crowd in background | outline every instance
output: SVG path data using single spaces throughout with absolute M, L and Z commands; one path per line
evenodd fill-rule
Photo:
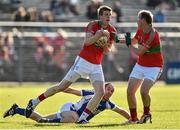
M 7 75 L 11 73 L 12 75 L 13 71 L 13 67 L 15 62 L 17 58 L 17 56 L 15 52 L 14 44 L 14 40 L 12 32 L 6 32 L 2 33 L 1 31 L 0 36 L 0 76 L 3 76 Z M 2 78 L 4 77 L 0 77 Z
M 20 21 L 43 22 L 48 22 L 69 21 L 73 21 L 73 18 L 77 18 L 78 16 L 82 15 L 80 4 L 80 0 L 51 0 L 49 4 L 49 9 L 40 10 L 36 7 L 27 7 L 23 6 L 22 0 L 3 0 L 5 1 L 9 1 L 11 5 L 19 5 L 13 10 L 11 19 L 14 21 Z M 47 32 L 51 32 L 51 28 L 43 27 L 39 30 L 44 33 L 42 36 L 34 37 L 33 40 L 35 44 L 35 50 L 33 56 L 36 63 L 40 72 L 48 70 L 48 69 L 57 68 L 56 70 L 63 74 L 63 71 L 66 66 L 64 59 L 65 55 L 65 46 L 67 39 L 67 35 L 65 31 L 61 29 L 57 29 L 56 37 L 50 37 L 46 35 Z M 18 57 L 15 51 L 13 32 L 6 32 L 0 31 L 0 77 L 9 73 L 12 73 L 14 65 Z M 151 9 L 155 9 L 154 18 L 154 22 L 165 22 L 166 20 L 165 14 L 166 10 L 175 10 L 180 4 L 179 0 L 145 0 L 146 5 Z M 104 4 L 104 0 L 89 0 L 86 6 L 86 10 L 83 14 L 87 21 L 97 19 L 97 10 L 100 6 Z M 112 23 L 123 22 L 123 16 L 122 5 L 121 1 L 117 0 L 112 2 L 112 7 L 113 11 L 112 18 Z M 137 56 L 133 54 L 130 54 L 129 64 L 130 68 L 136 63 Z M 0 5 L 2 9 L 8 10 L 7 8 L 3 8 L 1 0 Z M 115 59 L 110 57 L 109 59 Z

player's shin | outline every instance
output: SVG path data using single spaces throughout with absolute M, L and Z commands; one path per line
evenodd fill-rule
M 100 102 L 104 94 L 104 91 L 100 91 L 96 92 L 92 99 L 91 99 L 87 105 L 87 106 L 79 118 L 78 122 L 83 121 L 81 120 L 86 120 L 86 119 L 98 105 Z

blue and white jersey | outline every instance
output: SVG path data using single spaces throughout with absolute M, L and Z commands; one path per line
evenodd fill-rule
M 88 90 L 83 90 L 81 91 L 82 99 L 80 101 L 74 104 L 75 109 L 79 116 L 81 115 L 83 111 L 86 107 L 91 98 L 94 96 L 94 91 Z M 105 110 L 106 109 L 113 109 L 117 106 L 109 100 L 102 100 L 98 106 L 87 119 L 88 120 L 89 120 L 96 115 L 101 112 Z

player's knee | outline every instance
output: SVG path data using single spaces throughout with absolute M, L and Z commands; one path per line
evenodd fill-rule
M 56 86 L 51 88 L 50 88 L 52 93 L 54 94 L 58 92 L 58 87 Z
M 54 91 L 59 92 L 63 91 L 69 87 L 72 83 L 68 81 L 64 81 L 64 80 L 58 84 L 57 85 L 55 89 L 57 89 Z
M 103 87 L 99 87 L 98 91 L 96 93 L 99 97 L 103 97 L 105 93 L 105 89 Z

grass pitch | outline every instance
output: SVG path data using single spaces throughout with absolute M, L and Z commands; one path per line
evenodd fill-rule
M 13 103 L 17 103 L 20 107 L 26 107 L 28 100 L 37 96 L 43 92 L 53 84 L 47 83 L 40 84 L 36 83 L 25 83 L 20 86 L 17 84 L 0 83 L 0 129 L 66 129 L 71 130 L 71 129 L 75 130 L 76 129 L 80 130 L 101 129 L 99 130 L 108 129 L 180 129 L 180 85 L 167 85 L 163 83 L 156 83 L 151 91 L 152 103 L 151 111 L 152 109 L 152 119 L 153 123 L 143 124 L 139 124 L 124 126 L 120 124 L 127 120 L 121 116 L 113 112 L 108 110 L 101 113 L 92 119 L 89 124 L 39 124 L 31 120 L 21 116 L 17 115 L 4 119 L 2 118 L 3 114 Z M 36 109 L 36 111 L 44 115 L 47 114 L 57 112 L 59 108 L 63 103 L 68 102 L 74 102 L 79 101 L 80 97 L 68 94 L 63 93 L 59 93 L 51 97 L 40 104 Z M 128 110 L 128 107 L 126 97 L 126 89 L 127 83 L 115 82 L 115 91 L 111 99 L 115 103 L 119 106 L 124 108 Z M 89 83 L 77 83 L 71 86 L 79 90 L 83 88 L 88 89 L 92 89 Z M 139 92 L 138 90 L 137 94 L 138 110 L 138 114 L 140 118 L 142 111 L 142 104 Z

